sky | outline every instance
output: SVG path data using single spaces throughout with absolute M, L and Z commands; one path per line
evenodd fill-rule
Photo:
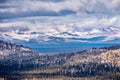
M 106 42 L 111 42 L 109 41 L 116 42 L 120 42 L 120 0 L 0 0 L 0 40 L 4 40 L 14 42 L 20 41 L 21 42 L 27 42 L 34 41 L 38 43 L 46 44 L 63 43 L 84 42 L 92 43 L 97 42 L 95 43 Z

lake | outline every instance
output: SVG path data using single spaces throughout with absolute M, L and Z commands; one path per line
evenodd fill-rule
M 24 43 L 19 43 L 17 44 L 22 44 L 22 45 L 30 47 L 35 50 L 43 54 L 54 54 L 67 52 L 65 53 L 74 52 L 75 52 L 83 50 L 89 49 L 93 47 L 99 47 L 110 46 L 115 44 L 119 44 L 117 43 L 88 43 L 80 42 L 74 43 L 76 42 L 72 43 L 61 43 L 51 44 L 53 43 L 49 44 L 51 43 L 47 44 L 40 43 L 34 42 L 24 42 L 26 43 L 22 42 Z

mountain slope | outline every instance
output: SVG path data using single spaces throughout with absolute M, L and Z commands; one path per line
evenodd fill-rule
M 47 57 L 46 61 L 51 62 L 51 63 L 54 62 L 53 64 L 45 67 L 41 69 L 38 68 L 34 70 L 28 71 L 23 72 L 23 74 L 29 74 L 34 76 L 35 78 L 34 74 L 36 74 L 37 78 L 40 78 L 40 80 L 41 80 L 41 77 L 44 78 L 50 78 L 62 76 L 67 77 L 78 78 L 74 80 L 79 80 L 81 77 L 86 79 L 87 80 L 86 78 L 88 78 L 91 80 L 119 80 L 120 74 L 120 68 L 119 64 L 120 54 L 120 47 L 117 45 L 114 46 L 98 48 L 94 48 L 89 50 L 82 51 L 77 53 L 70 53 L 72 54 L 68 56 L 68 54 L 63 54 L 55 55 Z M 55 63 L 57 62 L 61 62 L 62 60 L 62 63 L 60 64 Z M 94 77 L 96 79 L 91 79 L 89 78 Z
M 31 48 L 25 47 L 21 45 L 18 45 L 5 42 L 1 41 L 0 42 L 0 71 L 11 70 L 22 69 L 24 67 L 26 70 L 27 66 L 29 66 L 35 64 L 35 61 L 31 61 L 34 59 L 40 56 L 41 54 L 37 52 L 32 50 Z
M 117 66 L 120 66 L 120 59 L 119 61 L 120 57 L 120 49 L 115 50 L 111 50 L 110 48 L 110 50 L 102 49 L 93 49 L 89 50 L 83 54 L 78 54 L 73 56 L 73 58 L 72 56 L 70 60 L 74 61 L 71 63 L 75 63 L 73 64 L 78 63 L 84 63 L 88 62 L 97 63 L 110 63 Z
M 115 66 L 119 66 L 120 68 L 120 49 L 116 50 L 113 50 L 112 52 L 112 50 L 105 53 L 99 54 L 101 55 L 97 57 L 101 60 L 101 63 L 111 63 Z
M 13 74 L 14 76 L 23 77 L 32 76 L 32 78 L 35 77 L 54 77 L 58 76 L 73 77 L 86 77 L 104 75 L 105 77 L 108 73 L 112 74 L 119 73 L 120 71 L 120 47 L 119 45 L 115 45 L 107 47 L 95 48 L 74 53 L 64 53 L 52 55 L 40 55 L 36 52 L 29 48 L 22 46 L 4 42 L 2 41 L 0 41 L 0 76 L 2 75 L 6 77 L 12 78 Z

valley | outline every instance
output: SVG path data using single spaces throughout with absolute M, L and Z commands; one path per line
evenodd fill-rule
M 120 76 L 120 46 L 118 45 L 109 46 L 109 47 L 92 48 L 88 50 L 85 50 L 73 53 L 63 53 L 52 55 L 43 55 L 29 48 L 22 46 L 14 44 L 8 43 L 1 41 L 0 42 L 0 75 L 1 79 L 3 78 L 6 80 L 48 80 L 90 80 L 119 80 Z

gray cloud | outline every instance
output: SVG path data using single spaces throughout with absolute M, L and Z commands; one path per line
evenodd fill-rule
M 8 32 L 10 30 L 8 28 L 0 27 L 0 33 L 4 32 Z
M 66 0 L 35 0 L 38 1 L 49 2 L 61 2 Z
M 120 12 L 120 1 L 118 0 L 6 0 L 8 1 L 1 0 L 2 5 L 1 3 L 0 13 L 1 17 L 0 15 L 1 20 L 3 18 L 12 18 L 21 17 L 38 16 L 58 16 L 65 15 L 76 14 L 78 15 L 89 14 L 87 15 L 92 14 L 104 14 L 102 15 L 107 14 L 105 15 L 119 14 Z
M 9 0 L 0 0 L 0 4 L 3 3 L 7 2 Z
M 66 42 L 73 41 L 83 41 L 83 42 L 88 40 L 88 42 L 95 38 L 105 36 L 104 39 L 98 40 L 101 41 L 108 41 L 112 39 L 120 38 L 120 30 L 119 23 L 120 19 L 119 18 L 120 16 L 108 17 L 97 18 L 94 16 L 87 16 L 83 18 L 78 16 L 60 16 L 52 17 L 49 16 L 45 17 L 32 17 L 28 18 L 12 19 L 10 22 L 9 20 L 0 24 L 0 34 L 4 35 L 8 34 L 7 35 L 11 36 L 11 38 L 17 40 L 15 39 L 28 41 L 31 40 L 35 40 L 38 42 L 44 42 L 42 43 L 49 42 L 57 42 L 61 41 L 61 40 Z
M 120 38 L 120 22 L 120 7 L 120 0 L 9 0 L 5 1 L 1 0 L 0 7 L 0 37 L 1 35 L 3 36 L 4 34 L 5 39 L 8 35 L 12 38 L 10 39 L 15 39 L 28 41 L 31 40 L 35 40 L 39 42 L 52 42 L 61 40 L 66 42 L 69 41 L 85 41 L 90 40 L 90 38 L 94 39 L 94 37 L 98 37 L 105 36 L 103 41 L 108 41 L 112 39 L 119 38 Z

